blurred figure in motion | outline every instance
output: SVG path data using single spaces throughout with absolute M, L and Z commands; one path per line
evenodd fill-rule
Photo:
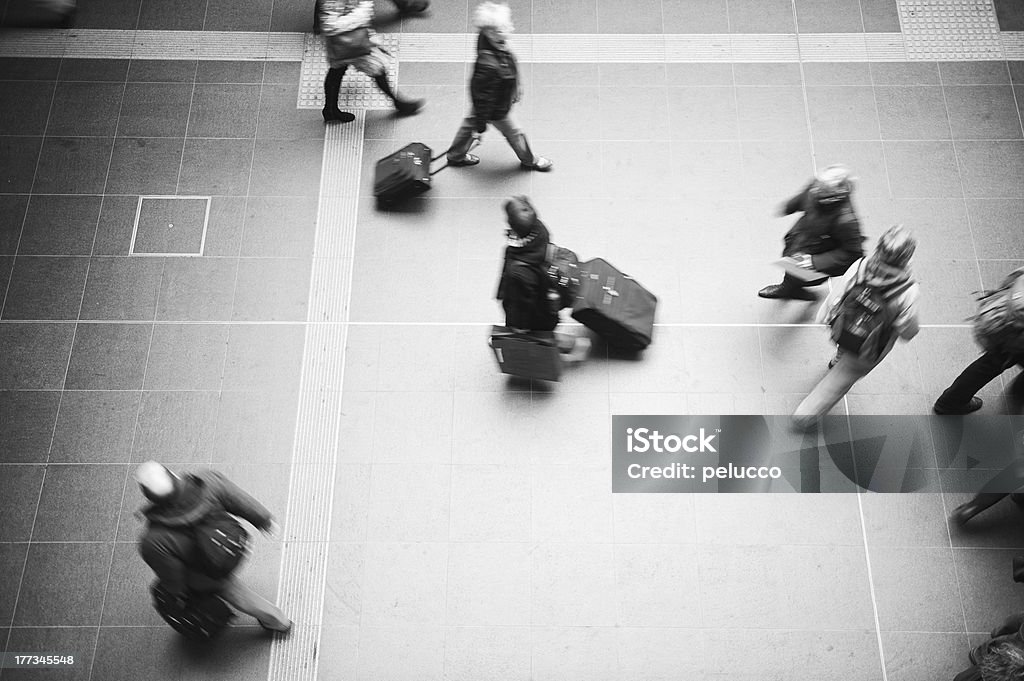
M 514 30 L 508 5 L 492 2 L 483 2 L 475 10 L 473 22 L 479 33 L 477 41 L 477 56 L 470 84 L 470 93 L 473 109 L 458 131 L 447 153 L 448 164 L 454 166 L 467 166 L 479 164 L 480 158 L 468 153 L 472 146 L 474 136 L 482 135 L 490 124 L 497 128 L 506 138 L 524 168 L 547 172 L 553 167 L 550 160 L 533 154 L 526 137 L 509 116 L 512 105 L 520 100 L 521 96 L 517 61 L 507 42 L 508 35 Z
M 861 227 L 850 200 L 854 184 L 849 169 L 841 165 L 832 165 L 821 171 L 805 189 L 785 203 L 779 212 L 780 217 L 803 211 L 801 216 L 785 236 L 783 256 L 802 276 L 786 273 L 782 282 L 764 287 L 758 293 L 759 297 L 771 299 L 793 299 L 813 301 L 818 297 L 806 288 L 826 283 L 827 278 L 843 275 L 853 262 L 863 256 Z
M 802 430 L 811 427 L 848 393 L 852 386 L 876 367 L 892 349 L 898 339 L 908 341 L 919 332 L 916 304 L 919 294 L 919 285 L 911 278 L 910 261 L 916 247 L 915 239 L 901 224 L 892 227 L 883 234 L 872 254 L 855 262 L 819 310 L 818 321 L 830 324 L 832 340 L 837 344 L 836 356 L 830 361 L 828 372 L 800 404 L 793 415 L 794 425 Z

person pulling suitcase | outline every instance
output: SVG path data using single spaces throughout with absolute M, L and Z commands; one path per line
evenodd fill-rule
M 138 467 L 135 478 L 149 503 L 141 512 L 148 524 L 137 546 L 142 557 L 158 577 L 152 589 L 156 609 L 171 626 L 188 638 L 212 639 L 234 616 L 225 603 L 255 618 L 263 629 L 288 634 L 293 624 L 280 609 L 247 586 L 234 573 L 247 552 L 248 535 L 234 517 L 242 518 L 264 533 L 271 534 L 274 527 L 273 516 L 265 507 L 219 472 L 205 471 L 179 476 L 156 461 L 147 461 Z

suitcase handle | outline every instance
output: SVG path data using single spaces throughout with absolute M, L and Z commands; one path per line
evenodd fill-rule
M 475 134 L 473 141 L 467 152 L 471 151 L 478 146 L 482 141 L 480 134 Z M 450 147 L 438 155 L 431 158 L 431 163 L 445 157 L 452 147 Z M 440 166 L 438 169 L 430 171 L 429 175 L 432 176 L 449 166 L 447 160 L 444 165 Z

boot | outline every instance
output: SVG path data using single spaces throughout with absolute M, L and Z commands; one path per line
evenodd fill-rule
M 401 115 L 413 115 L 419 112 L 423 108 L 425 101 L 421 99 L 409 99 L 403 98 L 396 94 L 392 88 L 385 73 L 374 78 L 376 83 L 383 93 L 389 97 L 393 102 L 397 111 Z
M 325 123 L 335 121 L 345 123 L 353 121 L 355 117 L 353 114 L 341 111 L 338 107 L 338 100 L 342 81 L 347 67 L 329 69 L 324 81 L 325 103 L 322 113 Z

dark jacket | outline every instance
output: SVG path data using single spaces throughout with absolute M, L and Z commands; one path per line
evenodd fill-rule
M 843 275 L 851 264 L 863 256 L 863 240 L 858 219 L 849 200 L 845 200 L 830 210 L 824 210 L 810 197 L 810 185 L 786 203 L 783 213 L 789 215 L 800 211 L 804 213 L 784 237 L 784 257 L 806 252 L 812 256 L 814 270 L 833 276 Z
M 540 220 L 535 220 L 526 244 L 519 246 L 507 245 L 496 298 L 502 301 L 506 316 L 505 324 L 509 327 L 534 331 L 552 331 L 558 324 L 558 312 L 547 296 L 550 286 L 546 265 L 547 249 L 550 242 L 549 232 Z
M 168 503 L 150 505 L 141 510 L 149 525 L 139 543 L 140 554 L 166 589 L 173 595 L 181 597 L 190 591 L 218 592 L 225 579 L 211 577 L 203 573 L 202 566 L 190 528 L 214 511 L 224 510 L 249 522 L 259 530 L 267 529 L 271 525 L 272 515 L 265 507 L 219 472 L 205 471 L 183 476 L 181 488 Z
M 484 34 L 480 32 L 477 43 L 477 57 L 470 83 L 470 92 L 475 118 L 486 121 L 499 120 L 507 116 L 514 102 L 518 97 L 518 69 L 516 59 L 512 52 L 494 45 Z

